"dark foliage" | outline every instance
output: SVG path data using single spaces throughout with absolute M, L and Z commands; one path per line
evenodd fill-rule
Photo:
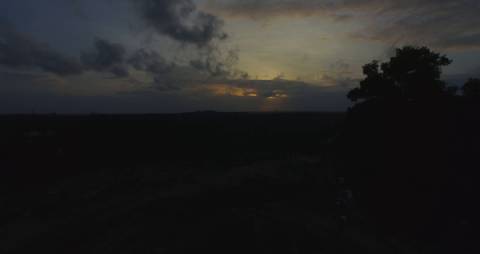
M 374 61 L 368 64 L 363 67 L 363 73 L 367 76 L 364 80 L 360 82 L 360 87 L 352 90 L 347 96 L 353 101 L 364 100 L 379 98 L 385 98 L 390 100 L 401 98 L 408 100 L 423 100 L 427 98 L 436 97 L 440 96 L 446 91 L 444 82 L 440 80 L 441 71 L 441 67 L 450 64 L 451 60 L 444 56 L 434 52 L 425 47 L 420 48 L 412 47 L 406 47 L 397 49 L 396 56 L 392 57 L 389 62 L 383 63 L 380 65 L 378 61 Z
M 471 100 L 475 100 L 480 101 L 480 79 L 474 78 L 473 79 L 469 79 L 463 87 L 462 90 L 463 90 L 463 94 L 467 99 Z
M 352 100 L 358 102 L 349 112 L 342 134 L 337 140 L 336 147 L 337 157 L 336 164 L 341 174 L 355 194 L 357 208 L 363 216 L 361 220 L 369 221 L 384 234 L 410 241 L 412 245 L 426 253 L 474 253 L 473 224 L 477 213 L 475 201 L 479 193 L 477 185 L 479 164 L 475 158 L 479 152 L 480 136 L 478 132 L 480 126 L 479 109 L 473 99 L 478 91 L 478 80 L 473 79 L 468 82 L 463 89 L 465 96 L 455 96 L 456 89 L 447 89 L 445 83 L 441 79 L 441 67 L 451 62 L 448 58 L 424 48 L 404 47 L 388 62 L 381 64 L 381 71 L 378 62 L 372 62 L 364 67 L 365 79 L 347 96 Z

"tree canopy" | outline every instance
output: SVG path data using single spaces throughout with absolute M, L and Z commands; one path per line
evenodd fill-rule
M 465 84 L 462 89 L 465 97 L 473 99 L 480 99 L 480 79 L 476 78 L 470 78 Z
M 449 65 L 452 61 L 444 55 L 432 51 L 426 47 L 420 47 L 406 46 L 396 50 L 396 54 L 387 62 L 381 63 L 375 60 L 363 67 L 363 72 L 366 77 L 360 82 L 360 86 L 349 92 L 348 98 L 354 102 L 378 98 L 401 98 L 409 100 L 417 100 L 429 97 L 434 97 L 448 92 L 445 82 L 440 79 L 442 71 L 442 67 Z

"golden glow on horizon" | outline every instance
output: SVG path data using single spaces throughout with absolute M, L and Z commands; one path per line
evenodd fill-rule
M 215 85 L 210 85 L 208 88 L 212 93 L 213 94 L 217 96 L 226 96 L 245 97 L 257 97 L 258 93 L 256 89 L 250 88 L 244 88 L 232 86 L 230 86 L 226 84 L 213 84 Z
M 284 91 L 280 90 L 274 90 L 272 95 L 266 98 L 269 100 L 285 99 L 289 97 L 288 96 Z
M 208 86 L 208 91 L 212 94 L 216 96 L 224 96 L 245 97 L 259 97 L 259 91 L 254 88 L 247 88 L 241 87 L 225 84 L 213 84 Z M 289 96 L 285 91 L 281 90 L 273 90 L 270 95 L 264 98 L 268 101 L 287 99 Z

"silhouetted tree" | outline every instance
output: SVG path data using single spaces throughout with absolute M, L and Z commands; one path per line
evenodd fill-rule
M 364 78 L 358 87 L 349 92 L 348 98 L 357 103 L 349 112 L 343 128 L 335 143 L 336 165 L 339 176 L 344 177 L 347 185 L 351 187 L 357 208 L 373 224 L 386 233 L 416 240 L 420 239 L 419 246 L 442 249 L 438 253 L 450 253 L 459 248 L 469 249 L 472 243 L 467 240 L 472 228 L 469 223 L 474 215 L 462 211 L 471 211 L 473 206 L 468 200 L 477 197 L 479 192 L 470 179 L 478 179 L 478 163 L 474 158 L 478 151 L 480 121 L 477 120 L 478 108 L 453 97 L 457 92 L 455 87 L 447 87 L 445 82 L 441 80 L 442 67 L 451 63 L 450 59 L 425 47 L 414 47 L 408 46 L 396 50 L 396 54 L 385 63 L 373 61 L 363 67 Z M 470 79 L 463 88 L 464 96 L 470 98 L 480 98 L 480 79 Z M 459 251 L 465 253 L 474 253 L 465 251 Z
M 366 100 L 378 98 L 389 98 L 387 99 L 401 98 L 409 100 L 418 100 L 430 97 L 433 97 L 448 93 L 444 82 L 440 80 L 441 72 L 441 68 L 451 63 L 450 59 L 425 47 L 417 47 L 407 46 L 396 50 L 396 55 L 387 62 L 381 64 L 377 61 L 373 61 L 363 67 L 363 72 L 367 77 L 360 82 L 360 87 L 356 88 L 349 92 L 348 98 L 353 101 Z
M 462 88 L 463 94 L 466 98 L 475 99 L 480 99 L 480 79 L 474 78 L 472 78 L 468 80 Z

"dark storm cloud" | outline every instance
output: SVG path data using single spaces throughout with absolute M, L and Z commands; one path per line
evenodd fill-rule
M 184 62 L 169 62 L 160 54 L 154 50 L 144 49 L 140 49 L 134 52 L 127 60 L 127 64 L 137 71 L 142 71 L 152 77 L 151 87 L 159 91 L 177 91 L 187 87 L 201 85 L 207 81 L 216 81 L 226 79 L 231 79 L 239 77 L 247 77 L 246 73 L 240 71 L 235 68 L 238 58 L 237 51 L 231 50 L 225 53 L 217 48 L 212 47 L 208 47 L 199 51 L 197 55 L 190 57 L 191 60 Z
M 287 16 L 317 16 L 331 18 L 337 21 L 350 21 L 357 19 L 366 20 L 364 29 L 355 33 L 353 37 L 391 42 L 424 44 L 447 49 L 457 49 L 480 48 L 480 17 L 478 13 L 480 9 L 480 1 L 476 0 L 348 0 L 337 1 L 333 0 L 266 0 L 262 1 L 248 0 L 210 0 L 206 6 L 210 9 L 228 16 L 244 17 L 258 19 Z
M 142 16 L 148 25 L 152 27 L 161 34 L 166 35 L 182 43 L 194 44 L 200 47 L 204 47 L 216 39 L 223 40 L 228 36 L 222 31 L 223 21 L 217 17 L 208 13 L 198 10 L 196 4 L 191 0 L 130 0 L 138 6 Z
M 210 76 L 215 78 L 236 76 L 241 72 L 235 69 L 235 66 L 239 59 L 238 52 L 234 50 L 231 50 L 223 54 L 223 52 L 216 49 L 212 49 L 203 54 L 197 58 L 190 61 L 190 66 L 195 69 L 201 72 L 206 73 Z
M 0 21 L 0 65 L 8 68 L 17 69 L 37 69 L 63 76 L 82 73 L 83 71 L 82 65 L 76 59 L 63 55 L 46 45 L 37 42 L 27 36 L 21 34 L 14 29 L 12 25 L 5 21 Z
M 165 73 L 171 70 L 175 66 L 171 63 L 168 63 L 159 53 L 153 50 L 141 49 L 135 51 L 132 55 L 128 60 L 128 63 L 135 69 L 139 71 L 145 71 L 158 74 Z
M 82 53 L 81 58 L 85 68 L 88 69 L 94 70 L 98 72 L 109 72 L 113 74 L 118 77 L 123 77 L 128 76 L 128 71 L 124 65 L 126 51 L 123 45 L 117 43 L 113 43 L 106 40 L 97 38 L 94 44 L 94 47 L 91 51 Z
M 126 62 L 134 69 L 138 71 L 142 71 L 152 76 L 152 80 L 150 86 L 157 91 L 176 91 L 181 89 L 182 78 L 186 75 L 180 76 L 176 76 L 179 68 L 175 63 L 169 62 L 157 52 L 153 50 L 143 49 L 139 49 L 132 54 Z
M 0 22 L 0 65 L 6 68 L 24 70 L 40 70 L 46 72 L 53 73 L 62 76 L 77 75 L 89 70 L 100 72 L 107 72 L 119 77 L 123 77 L 128 76 L 128 69 L 124 64 L 126 51 L 121 44 L 112 43 L 106 40 L 100 39 L 96 40 L 92 49 L 86 53 L 81 53 L 81 61 L 75 57 L 71 57 L 56 51 L 47 45 L 38 42 L 29 37 L 18 32 L 7 21 Z

